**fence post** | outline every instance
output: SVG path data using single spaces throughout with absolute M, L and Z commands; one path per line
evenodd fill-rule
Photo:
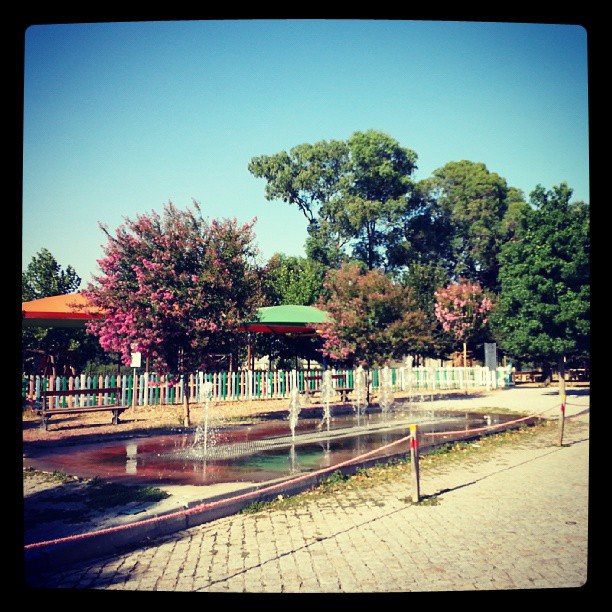
M 132 408 L 135 408 L 137 404 L 138 382 L 136 374 L 136 370 L 134 368 L 134 371 L 132 381 Z
M 410 425 L 410 448 L 412 472 L 412 497 L 413 503 L 418 503 L 420 500 L 419 466 L 418 430 L 417 425 Z

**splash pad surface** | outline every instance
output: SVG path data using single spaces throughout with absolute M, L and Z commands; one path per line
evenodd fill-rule
M 137 436 L 127 439 L 46 450 L 28 458 L 29 466 L 46 471 L 59 471 L 85 478 L 97 477 L 126 484 L 161 486 L 183 485 L 206 486 L 224 483 L 263 483 L 323 469 L 344 462 L 408 436 L 410 424 L 417 424 L 422 435 L 421 448 L 472 436 L 475 429 L 513 421 L 517 416 L 492 414 L 488 415 L 427 410 L 405 403 L 398 403 L 392 410 L 334 415 L 330 419 L 306 417 L 298 420 L 293 430 L 287 417 L 250 425 L 232 425 L 217 423 L 210 426 L 203 445 L 201 430 L 144 437 Z M 379 457 L 405 456 L 410 450 L 407 441 L 380 453 Z M 441 436 L 442 432 L 450 432 L 447 438 Z

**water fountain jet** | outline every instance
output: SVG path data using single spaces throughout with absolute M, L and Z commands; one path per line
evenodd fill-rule
M 354 381 L 355 396 L 354 405 L 357 416 L 358 424 L 361 417 L 365 412 L 368 406 L 366 373 L 361 365 L 355 370 Z
M 290 394 L 289 413 L 289 420 L 292 438 L 292 440 L 295 440 L 295 433 L 299 418 L 299 414 L 301 410 L 299 389 L 296 384 L 292 389 Z
M 384 416 L 386 416 L 394 404 L 392 373 L 389 367 L 385 366 L 380 374 L 380 388 L 379 405 Z
M 333 391 L 332 376 L 331 371 L 328 370 L 323 373 L 320 391 L 320 395 L 323 408 L 323 417 L 322 424 L 326 423 L 328 432 L 329 431 L 331 419 L 331 402 L 334 390 Z
M 204 456 L 208 453 L 209 431 L 209 414 L 210 404 L 212 397 L 212 382 L 205 382 L 202 386 L 200 394 L 200 400 L 204 407 L 204 415 L 201 423 L 196 428 L 193 444 L 193 446 L 203 447 Z

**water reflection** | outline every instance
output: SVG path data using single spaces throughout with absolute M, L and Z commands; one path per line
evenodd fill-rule
M 461 439 L 475 429 L 504 424 L 517 418 L 513 416 L 492 414 L 486 416 L 407 409 L 400 408 L 387 412 L 362 415 L 343 415 L 331 417 L 323 430 L 318 427 L 322 420 L 315 418 L 303 419 L 289 427 L 286 419 L 251 425 L 216 428 L 215 443 L 203 447 L 196 444 L 197 432 L 148 437 L 54 450 L 27 462 L 36 469 L 59 470 L 81 477 L 98 477 L 129 483 L 167 485 L 203 485 L 238 482 L 262 482 L 281 477 L 317 470 L 337 464 L 382 447 L 409 435 L 410 424 L 418 423 L 422 438 L 421 448 L 450 441 L 439 435 L 444 432 L 453 432 L 452 439 Z M 407 441 L 382 452 L 380 456 L 406 455 L 410 450 Z
M 125 470 L 126 474 L 130 474 L 133 475 L 137 474 L 138 456 L 138 445 L 135 443 L 128 443 L 126 446 L 126 459 Z

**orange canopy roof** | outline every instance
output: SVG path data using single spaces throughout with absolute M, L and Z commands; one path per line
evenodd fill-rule
M 74 293 L 42 298 L 27 302 L 22 302 L 22 315 L 25 323 L 27 321 L 34 323 L 35 321 L 60 320 L 84 321 L 98 318 L 102 315 L 100 309 L 90 306 L 89 303 L 83 295 L 79 293 Z

